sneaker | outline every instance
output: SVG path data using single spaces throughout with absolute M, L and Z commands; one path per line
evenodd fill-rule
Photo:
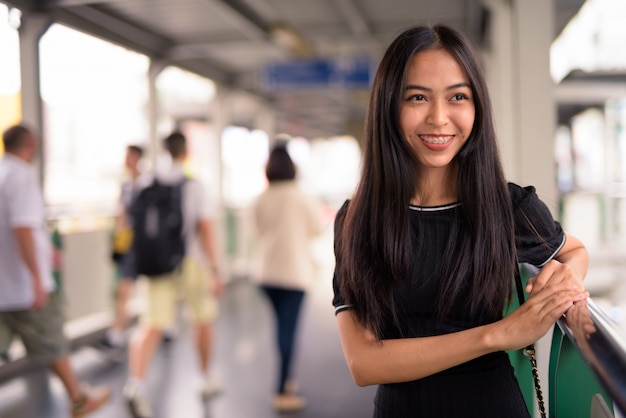
M 303 397 L 291 394 L 280 394 L 275 396 L 272 402 L 274 409 L 280 412 L 292 412 L 301 410 L 305 408 L 307 403 Z
M 137 386 L 126 384 L 123 390 L 123 395 L 126 401 L 129 412 L 133 418 L 152 418 L 153 416 L 152 410 L 149 399 L 139 390 Z
M 105 404 L 110 399 L 110 389 L 104 387 L 92 388 L 84 385 L 81 389 L 83 393 L 82 397 L 79 401 L 73 402 L 71 413 L 73 418 L 80 418 L 84 417 L 88 414 L 97 410 Z
M 223 388 L 222 384 L 218 380 L 214 379 L 202 379 L 199 384 L 199 390 L 201 395 L 203 399 L 208 399 L 218 395 L 222 392 Z

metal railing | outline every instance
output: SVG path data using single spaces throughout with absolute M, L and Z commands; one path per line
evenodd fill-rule
M 557 323 L 562 332 L 569 338 L 592 371 L 609 394 L 622 413 L 626 412 L 626 340 L 616 324 L 589 298 L 586 304 L 577 304 L 569 310 L 566 316 Z
M 568 310 L 567 314 L 557 321 L 557 325 L 562 335 L 566 336 L 584 361 L 584 365 L 590 369 L 599 384 L 605 391 L 622 414 L 626 413 L 626 334 L 619 327 L 590 297 L 585 303 L 578 303 Z M 564 349 L 562 343 L 558 343 L 553 339 L 551 350 L 551 370 L 556 377 L 558 365 L 559 351 Z M 536 275 L 539 270 L 533 266 L 523 265 L 523 269 L 530 275 Z M 574 386 L 581 386 L 589 382 L 568 382 Z M 562 383 L 551 377 L 550 386 Z M 550 387 L 550 394 L 557 394 L 556 388 Z M 556 399 L 550 399 L 551 410 Z

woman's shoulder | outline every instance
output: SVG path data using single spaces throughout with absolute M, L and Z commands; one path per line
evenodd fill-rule
M 535 227 L 541 223 L 547 226 L 547 228 L 551 228 L 554 221 L 553 217 L 548 207 L 542 199 L 537 194 L 535 187 L 531 186 L 522 187 L 514 183 L 509 183 L 509 188 L 514 212 L 517 219 L 531 219 Z
M 533 198 L 537 196 L 535 187 L 531 185 L 527 186 L 521 186 L 513 182 L 509 182 L 508 187 L 512 202 L 515 204 L 518 204 L 524 200 L 529 198 Z

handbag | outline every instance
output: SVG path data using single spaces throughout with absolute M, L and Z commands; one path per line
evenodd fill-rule
M 542 392 L 540 382 L 536 358 L 536 351 L 534 343 L 529 345 L 524 349 L 524 353 L 530 360 L 535 390 L 540 416 L 542 418 L 546 418 L 545 406 Z M 525 301 L 524 293 L 519 267 L 515 269 L 515 276 L 516 288 L 520 307 Z

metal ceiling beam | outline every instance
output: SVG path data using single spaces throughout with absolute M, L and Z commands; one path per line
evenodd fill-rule
M 100 28 L 100 31 L 104 31 L 112 39 L 124 39 L 124 44 L 141 45 L 143 50 L 150 50 L 152 55 L 156 54 L 160 56 L 160 52 L 172 45 L 173 41 L 162 37 L 142 28 L 134 23 L 125 21 L 117 17 L 89 6 L 76 6 L 68 8 L 59 8 L 64 11 L 66 16 L 70 14 L 77 16 L 84 22 L 83 29 L 96 32 L 96 28 Z
M 225 68 L 220 64 L 213 62 L 203 57 L 203 62 L 179 60 L 169 56 L 168 52 L 176 46 L 172 40 L 162 37 L 142 28 L 135 24 L 127 22 L 112 15 L 89 6 L 60 7 L 56 6 L 47 12 L 51 15 L 55 22 L 63 24 L 83 32 L 117 44 L 148 56 L 153 59 L 167 59 L 171 64 L 211 79 L 222 84 L 231 86 L 235 84 L 236 76 L 233 71 Z M 11 3 L 19 3 L 15 1 Z

